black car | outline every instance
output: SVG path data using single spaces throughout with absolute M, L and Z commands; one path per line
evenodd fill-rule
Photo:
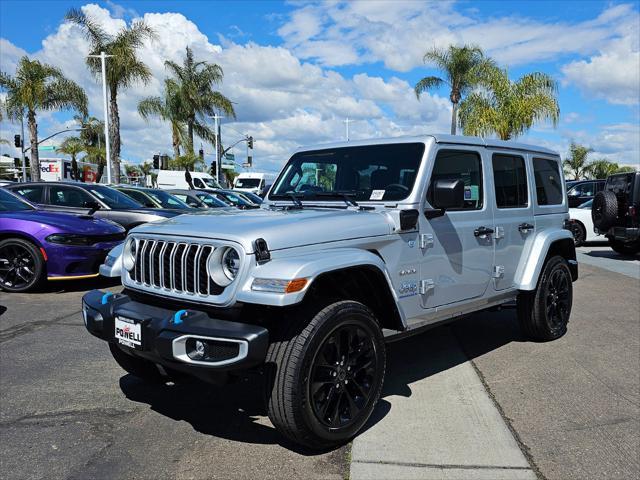
M 125 194 L 107 186 L 97 184 L 85 183 L 43 182 L 29 182 L 3 187 L 21 195 L 33 203 L 38 204 L 43 210 L 84 214 L 95 209 L 94 217 L 109 219 L 120 224 L 128 230 L 140 224 L 166 219 L 179 215 L 179 211 L 171 210 L 146 208 Z
M 630 172 L 611 175 L 607 178 L 605 188 L 595 196 L 592 207 L 592 219 L 596 232 L 603 234 L 607 237 L 613 250 L 619 253 L 632 255 L 640 252 L 640 172 Z
M 572 181 L 571 183 L 567 182 L 567 191 L 569 208 L 574 208 L 594 198 L 597 193 L 603 190 L 606 180 L 585 180 L 583 181 Z
M 191 207 L 196 208 L 232 208 L 231 205 L 225 202 L 212 194 L 200 189 L 186 190 L 188 189 L 176 189 L 174 190 L 167 190 L 170 194 L 182 201 Z

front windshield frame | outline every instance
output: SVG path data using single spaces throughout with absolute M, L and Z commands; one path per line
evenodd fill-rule
M 7 212 L 13 212 L 30 211 L 37 210 L 34 206 L 27 201 L 21 198 L 17 195 L 12 193 L 7 190 L 0 188 L 0 213 Z M 20 207 L 19 208 L 13 209 L 7 207 L 7 203 L 12 203 Z
M 84 187 L 88 192 L 97 197 L 111 209 L 120 210 L 145 208 L 144 206 L 124 193 L 116 189 L 103 185 L 93 184 L 85 184 Z M 114 201 L 115 200 L 108 195 L 114 195 L 118 200 Z
M 423 141 L 387 143 L 347 146 L 297 152 L 289 160 L 279 175 L 268 195 L 269 201 L 284 200 L 292 201 L 292 195 L 304 202 L 309 200 L 326 202 L 344 201 L 345 196 L 358 202 L 399 202 L 407 199 L 413 192 L 425 154 L 426 145 Z M 311 170 L 316 170 L 315 176 Z

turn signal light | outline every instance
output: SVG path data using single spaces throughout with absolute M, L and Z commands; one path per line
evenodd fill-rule
M 277 293 L 293 293 L 298 292 L 304 289 L 308 282 L 308 278 L 300 278 L 291 280 L 271 279 L 256 278 L 252 283 L 251 288 L 254 291 L 259 291 Z

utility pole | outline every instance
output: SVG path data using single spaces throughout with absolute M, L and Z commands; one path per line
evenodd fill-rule
M 352 123 L 353 121 L 352 119 L 346 118 L 343 122 L 345 123 L 346 129 L 346 141 L 349 142 L 349 123 Z
M 24 130 L 24 112 L 22 112 L 21 117 L 21 150 L 22 172 L 22 182 L 26 182 L 26 163 L 25 159 L 24 138 L 25 133 Z
M 101 59 L 101 64 L 103 87 L 103 97 L 104 119 L 105 141 L 107 169 L 107 183 L 112 184 L 112 169 L 110 153 L 109 123 L 107 90 L 106 69 L 106 58 L 114 56 L 112 55 L 108 55 L 103 51 L 101 51 L 100 55 L 89 55 L 90 57 L 99 58 Z
M 217 114 L 210 117 L 210 118 L 214 119 L 215 143 L 215 158 L 214 156 L 216 167 L 216 181 L 220 184 L 221 178 L 221 164 L 222 160 L 221 149 L 221 128 L 219 120 L 225 118 Z

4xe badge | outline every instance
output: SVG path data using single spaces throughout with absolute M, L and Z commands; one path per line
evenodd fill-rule
M 141 323 L 134 323 L 129 319 L 125 319 L 122 317 L 115 317 L 115 337 L 119 343 L 132 348 L 136 348 L 140 349 L 142 347 L 141 328 Z

